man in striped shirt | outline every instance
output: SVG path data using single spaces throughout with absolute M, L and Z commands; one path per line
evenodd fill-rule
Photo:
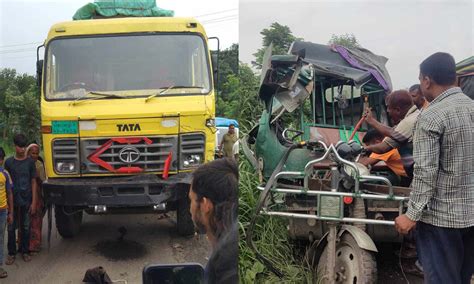
M 474 102 L 455 86 L 456 75 L 454 58 L 446 53 L 435 53 L 421 63 L 419 79 L 422 93 L 431 104 L 419 115 L 414 134 L 414 178 L 407 212 L 395 219 L 395 226 L 400 233 L 405 234 L 416 226 L 417 248 L 419 257 L 423 266 L 426 283 L 470 283 L 474 268 Z

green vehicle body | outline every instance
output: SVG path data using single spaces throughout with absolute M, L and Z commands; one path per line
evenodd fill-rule
M 324 75 L 313 73 L 314 77 L 306 67 L 308 63 L 299 55 L 267 55 L 267 66 L 262 67 L 262 84 L 259 94 L 265 104 L 265 108 L 258 123 L 250 133 L 249 144 L 254 144 L 254 157 L 249 157 L 261 172 L 264 179 L 268 179 L 288 148 L 288 144 L 281 140 L 282 130 L 277 128 L 275 120 L 283 104 L 276 99 L 279 90 L 289 90 L 296 85 L 305 88 L 312 85 L 305 99 L 298 102 L 298 106 L 290 113 L 293 117 L 292 131 L 298 131 L 301 141 L 309 141 L 313 139 L 310 134 L 312 128 L 337 130 L 340 140 L 347 141 L 363 112 L 365 98 L 379 121 L 389 124 L 384 98 L 389 93 L 373 79 L 368 80 L 358 89 L 355 82 L 336 76 Z M 302 171 L 308 162 L 320 156 L 323 152 L 311 151 L 305 148 L 292 150 L 284 166 L 284 171 Z M 340 108 L 336 96 L 342 85 L 348 105 L 344 110 Z M 355 140 L 360 143 L 362 135 L 356 135 Z M 361 130 L 362 133 L 367 130 L 364 124 Z M 288 115 L 290 112 L 283 110 L 284 115 Z M 271 46 L 267 52 L 271 54 Z M 293 86 L 287 85 L 293 81 Z M 273 81 L 269 83 L 269 76 Z

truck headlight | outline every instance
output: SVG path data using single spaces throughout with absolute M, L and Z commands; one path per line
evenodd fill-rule
M 188 133 L 180 135 L 180 162 L 179 169 L 190 169 L 198 166 L 205 162 L 205 135 L 202 133 Z
M 194 155 L 189 155 L 184 158 L 183 162 L 183 166 L 186 168 L 194 167 L 199 165 L 201 164 L 203 159 L 201 155 L 199 154 L 192 154 Z
M 58 174 L 74 174 L 79 173 L 79 149 L 78 151 L 79 140 L 76 138 L 61 138 L 53 140 L 52 149 L 53 167 L 57 175 Z
M 55 166 L 56 170 L 58 173 L 75 173 L 76 171 L 76 165 L 75 161 L 69 161 L 63 160 L 65 161 L 59 160 L 55 162 Z

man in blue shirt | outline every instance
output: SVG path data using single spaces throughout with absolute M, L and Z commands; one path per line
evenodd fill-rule
M 13 140 L 15 147 L 15 156 L 8 158 L 5 162 L 5 169 L 10 173 L 13 183 L 14 213 L 13 224 L 8 226 L 8 256 L 6 262 L 7 266 L 14 263 L 17 251 L 16 242 L 16 229 L 18 228 L 21 237 L 18 250 L 22 255 L 24 261 L 28 263 L 31 259 L 29 252 L 30 226 L 30 214 L 36 214 L 37 194 L 36 169 L 34 161 L 26 155 L 27 138 L 22 134 L 16 134 Z

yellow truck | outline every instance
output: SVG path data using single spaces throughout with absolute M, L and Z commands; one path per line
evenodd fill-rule
M 113 17 L 101 19 L 81 20 L 58 23 L 52 26 L 44 43 L 44 58 L 37 62 L 38 83 L 41 87 L 41 128 L 47 179 L 43 188 L 46 202 L 54 207 L 57 230 L 63 238 L 71 238 L 79 232 L 84 210 L 90 214 L 163 212 L 176 211 L 178 232 L 183 235 L 193 234 L 194 228 L 189 211 L 188 193 L 192 172 L 196 167 L 213 159 L 215 144 L 215 94 L 213 79 L 217 72 L 217 64 L 208 47 L 208 38 L 201 24 L 193 18 L 157 17 Z

